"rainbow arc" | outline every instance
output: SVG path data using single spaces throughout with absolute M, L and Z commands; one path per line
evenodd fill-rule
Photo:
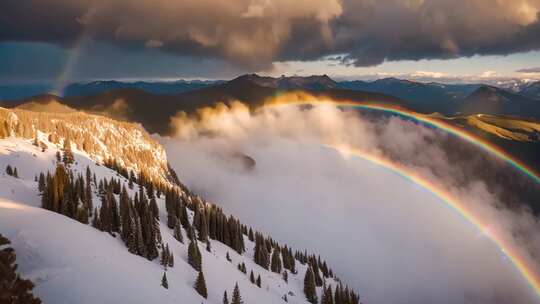
M 390 170 L 418 185 L 437 196 L 450 208 L 458 213 L 488 237 L 511 262 L 519 273 L 533 290 L 536 295 L 540 300 L 540 276 L 535 272 L 531 258 L 522 254 L 510 242 L 500 235 L 492 233 L 488 228 L 488 224 L 483 221 L 480 214 L 476 214 L 454 195 L 408 168 L 400 164 L 368 151 L 348 147 L 336 146 L 326 146 L 344 154 L 355 156 Z M 540 175 L 532 169 L 500 148 L 486 141 L 466 132 L 443 121 L 424 115 L 420 114 L 392 105 L 363 102 L 337 101 L 330 99 L 321 98 L 302 93 L 296 93 L 279 96 L 263 107 L 275 107 L 293 105 L 331 105 L 341 107 L 350 107 L 358 109 L 374 110 L 389 113 L 408 118 L 434 128 L 442 130 L 454 135 L 484 150 L 509 164 L 536 182 L 540 184 Z

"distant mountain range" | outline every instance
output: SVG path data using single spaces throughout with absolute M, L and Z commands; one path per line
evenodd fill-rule
M 448 116 L 482 114 L 519 116 L 523 118 L 540 120 L 540 82 L 528 83 L 519 94 L 501 88 L 479 84 L 456 84 L 422 83 L 392 78 L 386 78 L 370 82 L 360 81 L 350 81 L 336 82 L 326 75 L 303 77 L 268 77 L 255 74 L 246 74 L 229 81 L 209 82 L 194 81 L 160 82 L 139 82 L 129 83 L 114 81 L 104 81 L 70 85 L 66 89 L 64 98 L 46 94 L 23 99 L 16 99 L 0 101 L 0 105 L 11 107 L 30 102 L 46 103 L 50 100 L 55 100 L 72 108 L 91 112 L 104 113 L 115 118 L 139 122 L 150 132 L 165 134 L 169 132 L 169 118 L 179 111 L 192 112 L 201 107 L 212 105 L 218 102 L 237 100 L 254 107 L 260 105 L 267 99 L 284 91 L 295 90 L 303 90 L 315 95 L 322 95 L 342 100 L 371 101 L 396 104 L 420 113 L 441 113 Z
M 105 114 L 118 119 L 120 118 L 141 123 L 151 133 L 168 134 L 170 117 L 179 111 L 192 112 L 201 107 L 213 105 L 218 102 L 237 100 L 254 107 L 262 104 L 265 100 L 278 94 L 284 87 L 291 88 L 320 88 L 309 90 L 314 94 L 322 94 L 339 99 L 351 99 L 361 101 L 367 101 L 376 100 L 382 102 L 397 103 L 402 102 L 397 98 L 385 94 L 339 89 L 324 89 L 323 84 L 329 85 L 333 82 L 326 76 L 316 76 L 304 79 L 296 78 L 275 80 L 271 78 L 254 75 L 244 75 L 230 81 L 176 94 L 153 94 L 137 88 L 125 88 L 112 90 L 93 95 L 60 97 L 48 94 L 41 95 L 19 100 L 8 100 L 0 101 L 0 105 L 7 107 L 13 107 L 32 102 L 45 103 L 54 100 L 75 109 Z
M 256 74 L 246 74 L 229 81 L 218 80 L 214 81 L 206 81 L 196 80 L 192 81 L 182 80 L 167 82 L 163 81 L 149 82 L 145 81 L 127 82 L 113 80 L 73 83 L 67 86 L 63 91 L 62 97 L 83 97 L 97 95 L 113 90 L 134 89 L 157 95 L 176 95 L 233 82 L 247 82 L 266 89 L 281 90 L 299 90 L 320 91 L 337 89 L 368 92 L 394 96 L 413 104 L 414 109 L 421 112 L 438 112 L 448 114 L 454 114 L 461 105 L 460 103 L 477 90 L 483 87 L 482 91 L 486 91 L 486 87 L 492 87 L 500 90 L 496 94 L 503 95 L 510 100 L 525 100 L 521 97 L 532 100 L 540 100 L 540 82 L 501 83 L 495 86 L 477 83 L 467 84 L 447 84 L 432 82 L 426 83 L 394 78 L 386 78 L 373 81 L 363 81 L 359 80 L 338 82 L 326 75 L 275 77 L 260 76 Z M 10 100 L 23 99 L 37 95 L 48 94 L 53 89 L 49 86 L 37 84 L 33 85 L 22 85 L 0 86 L 0 100 Z
M 98 94 L 107 91 L 119 89 L 128 89 L 128 88 L 141 90 L 153 94 L 176 94 L 184 92 L 203 88 L 223 82 L 221 81 L 202 81 L 198 80 L 192 81 L 180 80 L 172 82 L 147 82 L 143 81 L 131 82 L 124 82 L 111 80 L 109 81 L 98 81 L 83 83 L 74 83 L 67 86 L 64 90 L 63 95 L 68 97 L 73 96 L 86 96 Z

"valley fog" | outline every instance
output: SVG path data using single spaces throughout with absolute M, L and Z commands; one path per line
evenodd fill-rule
M 254 227 L 275 236 L 278 241 L 319 252 L 333 265 L 338 276 L 352 283 L 367 303 L 535 303 L 534 293 L 502 251 L 490 240 L 490 233 L 501 235 L 523 256 L 532 261 L 531 253 L 538 249 L 540 243 L 534 232 L 538 230 L 538 224 L 526 210 L 512 211 L 494 207 L 500 203 L 495 191 L 480 179 L 468 176 L 466 183 L 458 183 L 446 176 L 460 176 L 467 172 L 452 163 L 444 149 L 432 139 L 446 134 L 394 117 L 374 121 L 366 119 L 351 111 L 342 111 L 332 107 L 318 106 L 306 111 L 291 107 L 267 109 L 251 115 L 240 103 L 204 110 L 197 120 L 179 114 L 171 120 L 177 131 L 175 138 L 159 138 L 165 147 L 172 165 L 187 186 Z M 487 230 L 480 230 L 432 193 L 394 172 L 352 155 L 344 154 L 330 147 L 349 146 L 380 154 L 390 148 L 401 155 L 400 162 L 436 184 L 441 185 L 490 224 Z M 422 165 L 421 159 L 429 159 L 431 166 Z M 256 164 L 246 165 L 246 159 L 252 159 Z M 511 235 L 520 232 L 518 239 Z

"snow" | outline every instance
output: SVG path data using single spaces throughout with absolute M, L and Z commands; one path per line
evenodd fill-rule
M 129 253 L 120 239 L 59 214 L 40 208 L 40 201 L 34 176 L 42 172 L 53 171 L 56 165 L 55 154 L 58 150 L 53 144 L 45 142 L 50 147 L 43 152 L 28 140 L 9 138 L 0 141 L 0 231 L 11 240 L 17 254 L 17 261 L 21 275 L 32 280 L 36 284 L 35 293 L 46 303 L 222 303 L 223 293 L 226 289 L 230 298 L 235 282 L 239 285 L 244 303 L 284 303 L 282 298 L 286 293 L 290 303 L 307 303 L 303 293 L 303 280 L 306 267 L 297 262 L 298 275 L 289 274 L 289 283 L 283 281 L 280 274 L 270 272 L 252 262 L 254 244 L 245 238 L 247 252 L 241 255 L 218 241 L 211 241 L 212 253 L 207 252 L 205 244 L 199 243 L 208 293 L 207 301 L 199 296 L 193 288 L 197 273 L 187 262 L 187 233 L 183 231 L 185 245 L 173 239 L 172 230 L 165 225 L 166 218 L 164 196 L 157 200 L 160 211 L 160 225 L 164 244 L 168 244 L 174 256 L 175 266 L 167 270 L 169 290 L 161 287 L 161 278 L 164 271 L 158 260 L 151 261 Z M 127 185 L 127 180 L 108 168 L 96 165 L 85 153 L 74 150 L 75 162 L 70 168 L 77 173 L 84 174 L 88 165 L 98 179 L 116 177 Z M 248 280 L 251 269 L 257 275 L 261 274 L 262 284 L 260 289 Z M 18 169 L 19 178 L 8 176 L 4 170 L 8 164 Z M 238 271 L 237 265 L 242 262 L 246 264 L 247 274 Z M 99 206 L 99 198 L 94 193 L 94 205 Z M 232 262 L 227 261 L 226 253 L 230 255 Z M 136 185 L 130 194 L 138 190 Z

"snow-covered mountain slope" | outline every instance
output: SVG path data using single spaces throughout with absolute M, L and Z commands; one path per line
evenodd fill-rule
M 27 139 L 33 139 L 41 142 L 46 141 L 62 146 L 67 142 L 73 147 L 83 151 L 91 160 L 101 163 L 108 161 L 116 161 L 120 166 L 137 174 L 143 173 L 156 182 L 167 183 L 171 181 L 171 172 L 168 167 L 165 150 L 138 124 L 117 121 L 109 118 L 80 112 L 70 113 L 52 113 L 40 112 L 17 109 L 10 109 L 0 108 L 0 139 L 9 136 L 14 136 Z
M 0 232 L 11 240 L 18 257 L 19 270 L 23 277 L 32 280 L 36 286 L 34 293 L 46 303 L 222 303 L 224 290 L 231 297 L 235 283 L 238 283 L 244 303 L 284 303 L 283 296 L 287 295 L 288 303 L 307 303 L 303 290 L 307 266 L 297 262 L 297 274 L 289 273 L 288 282 L 283 281 L 281 274 L 268 271 L 253 262 L 254 244 L 244 235 L 246 251 L 242 255 L 219 241 L 211 240 L 211 252 L 206 251 L 204 243 L 198 242 L 202 258 L 202 265 L 209 297 L 205 300 L 193 288 L 197 273 L 188 263 L 188 243 L 187 236 L 182 244 L 173 237 L 173 230 L 168 228 L 164 196 L 156 199 L 159 210 L 159 223 L 163 244 L 168 244 L 175 261 L 174 267 L 167 269 L 168 290 L 160 285 L 164 270 L 158 259 L 150 260 L 129 252 L 121 239 L 60 214 L 41 208 L 38 184 L 34 179 L 40 172 L 53 171 L 57 164 L 56 154 L 61 151 L 61 145 L 50 142 L 45 136 L 40 136 L 41 147 L 35 146 L 32 139 L 22 139 L 11 136 L 0 140 Z M 85 174 L 87 166 L 98 180 L 115 178 L 127 187 L 128 180 L 109 168 L 97 164 L 90 154 L 73 147 L 74 161 L 69 167 L 75 176 Z M 250 282 L 249 274 L 251 270 L 263 280 L 260 288 Z M 18 177 L 6 174 L 4 170 L 7 165 L 17 169 Z M 99 208 L 101 201 L 95 188 L 92 203 Z M 245 263 L 247 274 L 237 270 L 238 263 Z M 334 278 L 327 278 L 326 285 L 335 287 L 337 282 Z M 136 186 L 128 191 L 131 196 L 137 192 Z M 322 287 L 316 288 L 320 300 Z M 185 237 L 189 232 L 180 227 Z M 190 210 L 190 218 L 194 217 Z

